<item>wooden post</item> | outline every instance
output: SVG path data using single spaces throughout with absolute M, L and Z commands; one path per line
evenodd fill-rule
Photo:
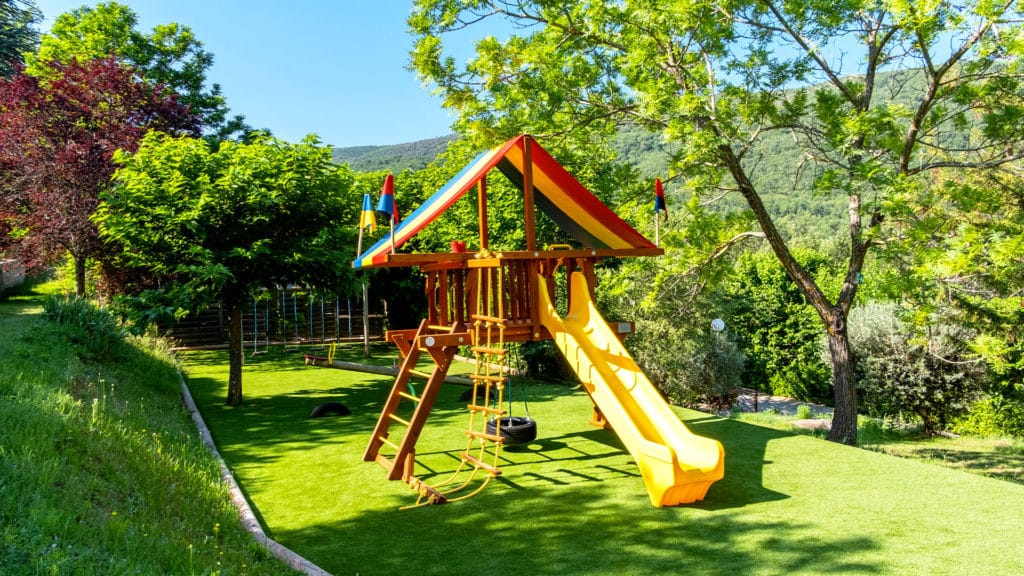
M 524 138 L 524 157 L 523 178 L 524 200 L 525 228 L 527 248 L 528 251 L 537 251 L 535 223 L 533 172 L 531 148 L 532 137 L 527 134 Z
M 368 282 L 364 279 L 362 286 L 363 312 L 363 332 L 364 354 L 366 358 L 370 358 L 369 339 L 369 322 L 368 299 Z
M 389 217 L 390 230 L 390 234 L 391 254 L 395 254 L 395 234 L 394 215 Z
M 489 241 L 489 237 L 487 211 L 487 198 L 486 173 L 480 180 L 478 186 L 478 216 L 479 238 L 479 250 L 484 251 L 488 249 Z

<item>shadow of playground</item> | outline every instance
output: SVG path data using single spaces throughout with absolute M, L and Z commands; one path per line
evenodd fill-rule
M 370 510 L 332 522 L 277 532 L 274 536 L 334 574 L 491 574 L 509 569 L 518 574 L 670 574 L 689 573 L 728 576 L 759 573 L 782 574 L 880 574 L 883 570 L 862 561 L 879 545 L 869 537 L 836 538 L 820 535 L 820 526 L 792 521 L 753 521 L 736 510 L 703 515 L 686 508 L 655 509 L 641 504 L 611 508 L 606 503 L 614 499 L 603 484 L 591 482 L 585 490 L 559 491 L 556 502 L 548 499 L 545 491 L 511 492 L 502 497 L 478 498 L 443 507 L 428 507 L 410 511 Z

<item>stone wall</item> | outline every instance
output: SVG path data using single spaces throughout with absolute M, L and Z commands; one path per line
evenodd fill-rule
M 12 287 L 19 285 L 24 281 L 25 273 L 25 268 L 19 261 L 12 259 L 0 260 L 0 292 Z

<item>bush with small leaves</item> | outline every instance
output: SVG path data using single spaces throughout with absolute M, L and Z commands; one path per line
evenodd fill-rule
M 882 417 L 915 416 L 921 420 L 925 433 L 930 434 L 946 428 L 954 419 L 967 411 L 971 403 L 978 398 L 985 384 L 986 372 L 983 365 L 973 360 L 966 345 L 970 340 L 965 327 L 941 325 L 929 326 L 926 333 L 918 334 L 898 318 L 896 305 L 872 303 L 854 310 L 850 318 L 849 330 L 860 405 L 871 416 Z

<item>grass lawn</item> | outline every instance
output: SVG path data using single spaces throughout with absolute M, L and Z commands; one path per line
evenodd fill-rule
M 383 468 L 360 459 L 392 381 L 391 377 L 304 366 L 301 353 L 272 353 L 246 359 L 243 406 L 225 407 L 227 364 L 225 352 L 192 352 L 182 355 L 191 388 L 221 450 L 272 537 L 336 575 L 446 574 L 679 574 L 1014 574 L 1024 567 L 1020 535 L 1024 525 L 1024 485 L 823 441 L 817 438 L 682 409 L 676 410 L 695 432 L 721 440 L 726 450 L 726 474 L 699 504 L 673 508 L 652 508 L 635 465 L 612 432 L 589 427 L 589 401 L 584 393 L 566 386 L 530 385 L 529 412 L 538 422 L 538 440 L 529 446 L 504 451 L 503 474 L 475 499 L 399 512 L 416 497 L 402 482 L 386 482 Z M 418 446 L 420 472 L 442 474 L 455 468 L 468 420 L 461 386 L 445 385 Z M 328 400 L 343 402 L 352 410 L 352 416 L 309 419 L 311 409 Z M 339 352 L 339 359 L 358 360 L 362 348 Z M 393 358 L 380 352 L 373 362 L 390 365 Z
M 1024 484 L 1024 445 L 1020 441 L 1007 438 L 949 438 L 940 436 L 912 441 L 888 441 L 868 444 L 864 447 L 895 456 L 924 460 L 945 466 Z
M 40 319 L 42 294 L 22 287 L 22 293 L 0 303 L 0 464 L 0 576 L 53 575 L 69 576 L 237 574 L 275 576 L 295 573 L 256 544 L 242 526 L 220 479 L 218 464 L 198 438 L 192 421 L 181 402 L 180 380 L 170 352 L 131 338 L 99 352 L 88 347 L 105 331 L 85 332 L 81 325 L 96 327 L 98 315 L 84 316 L 68 313 L 64 324 Z

